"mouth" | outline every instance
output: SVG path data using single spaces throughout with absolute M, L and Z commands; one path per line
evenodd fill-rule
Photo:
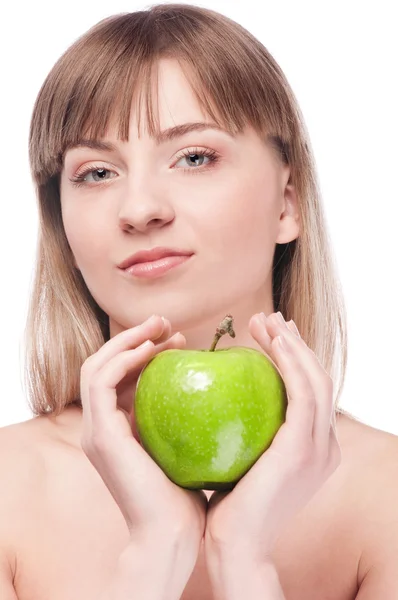
M 173 269 L 180 266 L 189 261 L 193 254 L 189 255 L 177 255 L 165 256 L 156 260 L 141 262 L 137 262 L 123 269 L 123 272 L 134 277 L 148 279 L 153 279 L 161 276 Z

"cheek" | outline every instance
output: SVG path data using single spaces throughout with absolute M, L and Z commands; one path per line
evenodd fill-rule
M 63 218 L 64 227 L 67 239 L 78 266 L 83 271 L 87 268 L 98 267 L 98 261 L 102 259 L 106 255 L 107 241 L 107 232 L 103 225 L 95 219 L 95 215 L 91 214 L 89 219 L 81 209 L 78 214 L 71 210 L 63 210 L 62 214 Z
M 272 268 L 272 264 L 278 230 L 279 214 L 277 210 L 278 204 L 273 180 L 253 174 L 251 178 L 245 177 L 240 174 L 212 190 L 211 197 L 207 196 L 208 200 L 202 204 L 200 214 L 197 210 L 196 221 L 192 225 L 200 247 L 210 267 L 209 271 L 215 279 L 220 277 L 220 270 L 222 270 L 222 277 L 231 293 L 235 287 L 253 292 L 258 286 L 258 282 L 263 282 Z
M 279 218 L 277 210 L 277 201 L 273 183 L 253 173 L 251 178 L 240 175 L 225 181 L 223 185 L 217 185 L 211 194 L 207 194 L 208 201 L 201 203 L 201 210 L 196 212 L 197 222 L 202 222 L 202 228 L 205 238 L 210 238 L 212 241 L 209 247 L 221 251 L 226 248 L 236 254 L 247 252 L 258 252 L 262 247 L 264 252 L 273 247 L 276 238 Z

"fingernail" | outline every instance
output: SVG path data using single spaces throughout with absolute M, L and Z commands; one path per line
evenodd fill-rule
M 266 324 L 267 322 L 267 318 L 264 312 L 260 312 L 262 313 L 259 313 L 259 318 L 262 323 L 262 324 Z
M 287 322 L 287 324 L 293 333 L 295 333 L 299 338 L 301 337 L 298 329 L 294 321 L 295 320 L 291 320 Z
M 183 339 L 185 339 L 184 335 L 180 332 L 176 332 L 176 333 L 172 335 L 170 339 L 173 338 L 175 338 L 179 336 L 180 337 Z
M 281 324 L 285 324 L 285 320 L 281 312 L 277 312 L 276 315 L 278 320 Z
M 278 345 L 281 349 L 281 350 L 285 352 L 289 352 L 289 349 L 288 344 L 285 337 L 280 335 L 276 337 L 278 344 Z
M 145 349 L 149 347 L 154 345 L 152 341 L 151 340 L 147 340 L 136 348 L 137 349 Z
M 150 316 L 152 317 L 149 317 L 148 321 L 151 320 L 152 320 L 159 317 L 160 316 L 160 317 L 163 321 L 164 325 L 165 323 L 165 319 L 164 317 L 155 313 Z

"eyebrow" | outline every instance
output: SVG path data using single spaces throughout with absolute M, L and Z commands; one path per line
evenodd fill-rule
M 235 139 L 235 135 L 216 124 L 203 122 L 190 122 L 175 126 L 174 126 L 162 131 L 155 136 L 156 146 L 171 141 L 192 131 L 202 131 L 210 129 L 222 132 L 228 135 L 231 139 Z M 72 149 L 82 147 L 103 151 L 113 152 L 117 151 L 117 147 L 113 143 L 100 140 L 89 139 L 81 138 L 76 142 L 67 146 L 65 152 Z

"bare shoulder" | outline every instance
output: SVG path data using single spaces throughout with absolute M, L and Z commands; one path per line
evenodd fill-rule
M 395 571 L 398 560 L 398 521 L 397 517 L 398 495 L 398 436 L 344 416 L 341 422 L 341 440 L 342 451 L 346 456 L 347 469 L 351 479 L 346 478 L 346 493 L 345 502 L 353 508 L 352 515 L 357 522 L 351 525 L 360 530 L 362 552 L 358 567 L 358 579 L 361 583 L 370 572 L 386 573 L 391 567 Z
M 20 516 L 33 510 L 35 500 L 39 497 L 41 502 L 45 495 L 45 488 L 50 467 L 52 461 L 57 460 L 59 453 L 65 449 L 70 452 L 73 447 L 62 439 L 62 427 L 60 433 L 47 416 L 40 416 L 0 428 L 0 473 L 2 494 L 0 494 L 0 504 L 1 510 L 0 519 L 3 520 L 6 509 L 12 510 Z
M 36 428 L 34 423 L 35 419 L 27 421 L 10 425 L 0 428 L 0 477 L 2 493 L 0 495 L 0 527 L 3 532 L 5 527 L 12 526 L 11 515 L 17 514 L 19 518 L 26 511 L 27 505 L 33 503 L 35 494 L 44 476 L 44 463 L 39 438 L 35 433 Z
M 35 428 L 27 421 L 0 428 L 0 558 L 3 572 L 9 571 L 11 580 L 15 573 L 18 548 L 22 545 L 26 537 L 28 529 L 27 525 L 29 516 L 38 498 L 38 491 L 43 480 L 44 467 L 40 452 L 33 434 Z
M 22 422 L 5 426 L 0 428 L 0 473 L 2 477 L 6 477 L 9 485 L 11 486 L 26 482 L 28 478 L 34 477 L 42 462 L 41 442 L 37 425 L 37 418 L 33 418 Z
M 350 491 L 357 488 L 356 500 L 358 509 L 369 507 L 374 502 L 388 502 L 391 495 L 398 493 L 398 436 L 371 426 L 349 415 L 342 414 L 338 417 L 337 426 L 337 434 L 342 450 L 342 467 L 350 473 L 354 486 Z
M 380 429 L 378 429 L 348 414 L 342 414 L 338 416 L 337 427 L 337 433 L 345 461 L 351 468 L 357 469 L 357 475 L 367 482 L 374 477 L 382 476 L 382 474 L 398 468 L 398 436 Z

